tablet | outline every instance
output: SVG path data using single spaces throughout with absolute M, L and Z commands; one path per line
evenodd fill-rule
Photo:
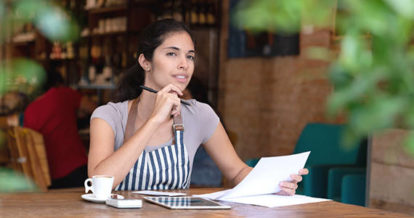
M 144 197 L 144 199 L 148 201 L 162 206 L 171 209 L 229 209 L 232 207 L 227 205 L 223 205 L 213 201 L 197 197 L 191 197 L 187 196 L 185 197 Z

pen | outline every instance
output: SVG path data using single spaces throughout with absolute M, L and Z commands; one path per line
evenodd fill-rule
M 140 89 L 141 88 L 145 90 L 153 93 L 156 93 L 159 92 L 151 88 L 147 87 L 143 85 L 140 85 Z M 190 104 L 189 103 L 184 101 L 185 100 L 180 99 L 182 100 L 180 100 L 182 104 L 187 105 L 189 106 Z

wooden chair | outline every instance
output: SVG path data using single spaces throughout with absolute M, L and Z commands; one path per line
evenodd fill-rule
M 7 146 L 7 139 L 6 141 L 7 132 L 6 130 L 0 129 L 0 166 L 4 166 L 8 164 L 9 162 L 9 152 Z
M 51 185 L 51 181 L 45 148 L 43 138 L 41 134 L 33 130 L 27 128 L 19 127 L 11 127 L 8 131 L 7 138 L 10 155 L 10 162 L 11 166 L 14 170 L 22 172 L 25 176 L 33 180 L 38 187 L 43 191 L 47 191 L 47 187 Z
M 19 122 L 19 118 L 17 114 L 12 114 L 14 115 L 0 116 L 0 165 L 3 166 L 7 165 L 9 162 L 9 153 L 8 149 L 6 145 L 7 141 L 6 139 L 7 131 L 10 127 L 17 126 L 18 126 Z

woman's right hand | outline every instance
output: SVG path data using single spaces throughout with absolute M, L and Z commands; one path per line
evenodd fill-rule
M 182 91 L 176 86 L 172 84 L 169 84 L 159 91 L 158 90 L 154 106 L 153 112 L 150 119 L 151 119 L 156 122 L 161 123 L 170 119 L 171 119 L 171 116 L 176 116 L 180 114 L 181 108 L 181 104 L 180 99 L 177 95 L 183 95 Z

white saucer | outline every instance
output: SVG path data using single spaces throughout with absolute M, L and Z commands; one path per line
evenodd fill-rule
M 90 193 L 88 194 L 84 194 L 80 197 L 82 197 L 82 199 L 93 202 L 98 203 L 105 203 L 106 199 L 96 199 L 94 195 L 95 194 Z M 117 198 L 119 199 L 123 199 L 125 198 L 121 195 L 117 195 Z

